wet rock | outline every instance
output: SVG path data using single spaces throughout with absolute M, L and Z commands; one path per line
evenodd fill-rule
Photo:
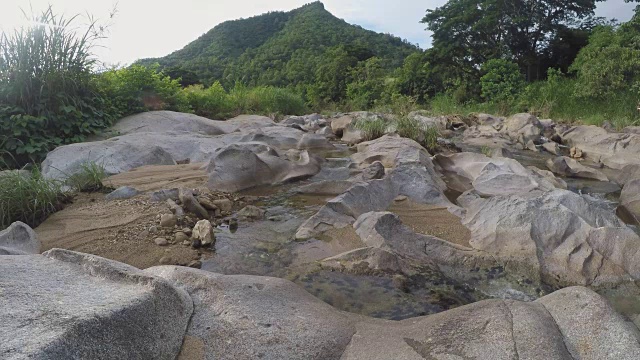
M 169 245 L 169 243 L 166 238 L 159 237 L 159 238 L 154 239 L 154 243 L 159 246 L 165 246 Z
M 241 219 L 256 220 L 260 220 L 264 218 L 265 212 L 265 211 L 255 206 L 250 205 L 245 207 L 237 213 L 237 216 Z
M 640 178 L 635 180 L 630 181 L 625 184 L 621 193 L 620 200 L 620 207 L 628 214 L 632 224 L 640 225 Z
M 130 266 L 95 256 L 57 249 L 53 249 L 41 255 L 13 256 L 0 256 L 1 289 L 0 308 L 12 310 L 0 313 L 2 324 L 0 331 L 0 352 L 6 359 L 175 359 L 179 352 L 187 326 L 193 310 L 193 302 L 187 293 L 173 286 L 166 280 L 152 276 Z
M 640 135 L 631 133 L 612 133 L 596 126 L 576 126 L 562 133 L 562 139 L 563 143 L 571 147 L 576 147 L 582 150 L 585 158 L 594 162 L 603 164 L 614 169 L 621 169 L 625 166 L 631 164 L 640 164 L 640 157 L 636 154 L 640 153 Z
M 177 189 L 165 189 L 153 192 L 150 196 L 150 200 L 153 202 L 163 202 L 168 200 L 172 200 L 175 201 L 179 200 L 179 189 L 175 188 Z
M 37 237 L 36 233 L 27 225 L 21 222 L 13 222 L 7 229 L 0 231 L 0 255 L 17 255 L 36 254 L 40 253 L 41 248 L 41 244 Z
M 196 215 L 200 219 L 209 219 L 209 214 L 205 208 L 201 206 L 194 196 L 192 190 L 188 189 L 179 189 L 179 197 L 182 205 L 187 211 Z
M 595 169 L 587 167 L 568 157 L 557 157 L 554 159 L 549 159 L 547 162 L 547 166 L 553 173 L 569 177 L 593 179 L 601 181 L 608 181 L 607 176 Z
M 215 236 L 213 227 L 210 222 L 211 221 L 206 220 L 198 221 L 193 229 L 192 238 L 200 241 L 201 245 L 207 247 L 213 245 L 215 242 Z
M 140 194 L 140 192 L 134 188 L 126 186 L 117 189 L 107 195 L 106 195 L 105 199 L 108 200 L 122 200 L 131 198 L 136 196 Z
M 543 148 L 548 152 L 555 155 L 560 155 L 561 151 L 559 146 L 560 145 L 554 142 L 547 142 L 542 145 Z
M 160 226 L 164 228 L 174 228 L 177 224 L 177 219 L 175 215 L 171 214 L 162 214 L 161 217 L 160 222 Z

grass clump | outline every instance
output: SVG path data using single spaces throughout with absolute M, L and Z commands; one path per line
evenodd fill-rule
M 438 145 L 438 137 L 440 137 L 439 129 L 435 126 L 429 126 L 422 123 L 416 119 L 408 117 L 401 117 L 396 123 L 396 130 L 397 134 L 403 137 L 411 139 L 417 142 L 431 152 L 437 149 Z
M 43 177 L 40 171 L 37 169 L 31 172 L 21 171 L 6 171 L 0 173 L 0 230 L 6 228 L 14 222 L 19 221 L 23 222 L 34 228 L 47 218 L 50 214 L 60 210 L 66 197 L 62 190 L 62 184 L 58 181 L 47 179 Z
M 377 139 L 385 135 L 388 126 L 386 121 L 380 117 L 375 119 L 363 119 L 357 120 L 354 126 L 358 130 L 362 131 L 365 142 L 366 141 Z
M 88 162 L 83 164 L 82 164 L 79 171 L 68 177 L 65 184 L 75 191 L 78 192 L 97 192 L 109 189 L 111 189 L 104 185 L 103 181 L 108 176 L 104 168 L 95 162 Z

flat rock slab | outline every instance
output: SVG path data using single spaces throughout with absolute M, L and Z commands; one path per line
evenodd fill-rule
M 192 301 L 185 292 L 170 285 L 167 281 L 147 275 L 130 266 L 94 256 L 63 250 L 55 249 L 40 255 L 10 256 L 0 256 L 0 310 L 0 359 L 175 359 L 181 346 L 186 328 L 193 309 Z

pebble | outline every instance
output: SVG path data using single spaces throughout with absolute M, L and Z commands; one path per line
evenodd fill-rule
M 154 241 L 156 245 L 161 246 L 167 246 L 169 244 L 168 241 L 164 238 L 156 238 Z
M 189 236 L 188 236 L 183 232 L 180 231 L 175 234 L 175 241 L 179 243 L 184 242 L 189 240 Z
M 165 256 L 161 258 L 159 262 L 164 265 L 168 265 L 173 263 L 173 259 L 172 258 L 168 256 Z
M 405 201 L 409 198 L 407 196 L 401 195 L 397 197 L 396 197 L 394 201 L 399 202 Z
M 148 231 L 149 233 L 154 234 L 158 233 L 158 227 L 156 226 L 151 226 Z

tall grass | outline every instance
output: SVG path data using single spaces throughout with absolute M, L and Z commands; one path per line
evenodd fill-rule
M 363 135 L 365 141 L 373 140 L 381 137 L 385 134 L 388 127 L 387 121 L 381 118 L 377 118 L 375 119 L 363 119 L 357 120 L 354 127 L 362 131 Z
M 96 192 L 109 188 L 102 183 L 108 176 L 104 168 L 100 165 L 94 162 L 88 162 L 81 165 L 80 169 L 66 179 L 65 184 L 77 192 Z
M 414 140 L 426 148 L 427 150 L 432 151 L 436 150 L 438 144 L 437 140 L 440 135 L 438 128 L 434 126 L 427 126 L 416 119 L 404 116 L 399 118 L 396 123 L 396 133 L 400 136 Z
M 17 171 L 9 171 L 0 173 L 0 229 L 4 229 L 12 223 L 16 221 L 22 221 L 33 227 L 37 226 L 50 214 L 60 209 L 65 196 L 62 191 L 62 184 L 57 181 L 45 179 L 37 169 L 30 173 L 26 173 Z

